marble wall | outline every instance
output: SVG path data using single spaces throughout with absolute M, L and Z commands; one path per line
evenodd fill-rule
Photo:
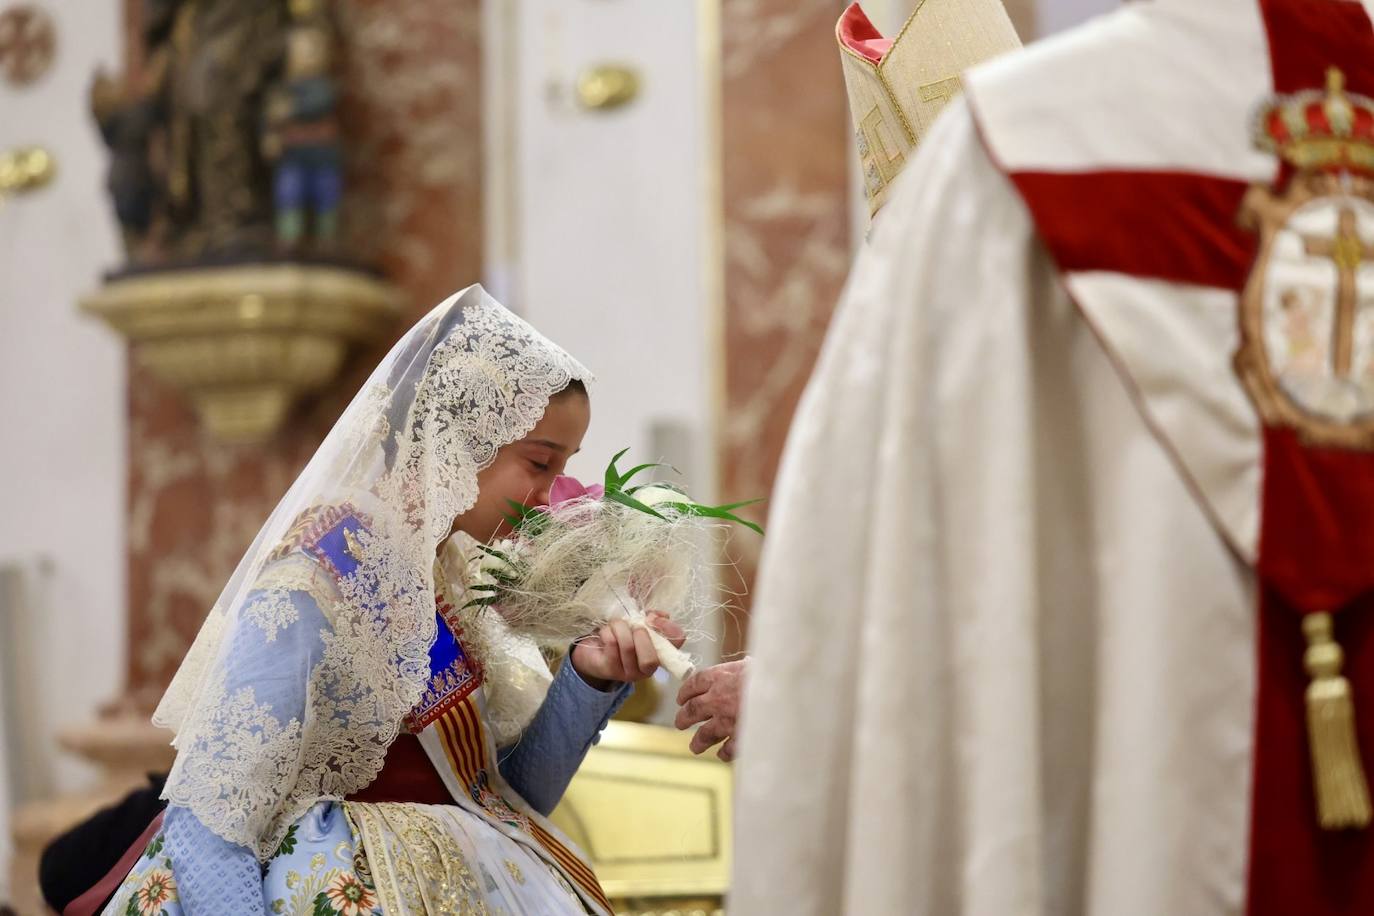
M 849 137 L 847 102 L 834 35 L 834 25 L 845 4 L 834 0 L 724 0 L 721 58 L 725 276 L 724 385 L 720 435 L 721 497 L 729 502 L 768 494 L 792 415 L 813 364 L 850 262 Z M 743 589 L 751 583 L 758 541 L 737 536 L 731 541 Z M 740 601 L 724 639 L 726 652 L 742 648 L 747 596 Z
M 769 494 L 796 403 L 808 378 L 849 267 L 855 239 L 866 221 L 866 208 L 852 198 L 861 193 L 851 173 L 850 122 L 834 33 L 835 23 L 847 3 L 834 0 L 723 0 L 722 113 L 725 254 L 724 381 L 720 426 L 719 471 L 723 498 L 732 501 Z M 1055 30 L 1113 6 L 1118 0 L 1007 0 L 1005 7 L 1026 42 L 1042 32 L 1041 18 Z M 732 542 L 740 592 L 725 637 L 725 651 L 740 651 L 746 642 L 748 596 L 759 543 L 737 537 Z M 915 0 L 870 0 L 863 5 L 875 23 L 893 35 L 917 4 Z M 796 87 L 805 85 L 804 103 Z
M 441 0 L 423 4 L 399 0 L 337 0 L 334 7 L 344 38 L 344 71 L 348 92 L 343 115 L 350 160 L 345 225 L 348 251 L 381 267 L 407 296 L 407 310 L 396 334 L 446 294 L 479 278 L 481 263 L 481 185 L 480 0 Z M 128 513 L 129 685 L 154 699 L 176 668 L 207 611 L 255 533 L 383 351 L 358 354 L 352 369 L 323 397 L 302 409 L 279 439 L 265 447 L 229 448 L 206 439 L 184 403 L 143 371 L 131 366 L 128 398 L 130 465 Z

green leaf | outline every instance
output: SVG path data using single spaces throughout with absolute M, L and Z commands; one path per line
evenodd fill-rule
M 506 554 L 485 544 L 478 543 L 474 546 L 480 551 L 494 558 L 502 560 L 503 562 L 510 563 L 512 562 Z
M 338 911 L 330 902 L 326 892 L 322 891 L 315 897 L 313 902 L 314 906 L 311 916 L 338 916 Z
M 626 485 L 632 478 L 646 470 L 670 466 L 660 463 L 644 463 L 619 476 L 615 489 L 624 490 Z M 654 484 L 647 484 L 646 486 L 651 486 Z
M 538 511 L 537 507 L 532 507 L 515 500 L 507 499 L 506 501 L 509 508 L 519 517 L 521 517 Z
M 608 488 L 605 495 L 606 499 L 639 511 L 662 520 L 667 520 L 661 513 L 620 490 L 613 490 Z
M 708 507 L 713 509 L 725 511 L 730 511 L 752 505 L 759 504 L 765 501 L 763 498 L 756 498 L 735 503 L 726 504 L 718 506 Z
M 611 460 L 605 472 L 604 479 L 604 486 L 607 491 L 618 488 L 620 483 L 621 477 L 617 465 L 618 461 L 631 450 L 629 448 L 625 448 L 615 455 Z
M 666 506 L 676 509 L 684 514 L 720 520 L 739 524 L 761 535 L 765 533 L 763 528 L 756 523 L 740 517 L 729 511 L 727 507 L 711 507 L 688 503 L 667 503 Z
M 273 858 L 294 852 L 297 842 L 296 837 L 297 825 L 293 824 L 288 830 L 276 852 Z
M 531 516 L 541 514 L 536 507 L 531 507 L 517 501 L 507 499 L 508 513 L 504 514 L 505 519 L 514 527 L 518 528 L 526 522 Z
M 673 470 L 670 465 L 659 463 L 645 463 L 637 466 L 624 473 L 620 472 L 618 463 L 629 451 L 628 447 L 617 453 L 608 464 L 604 477 L 605 499 L 628 507 L 660 519 L 667 520 L 659 511 L 636 498 L 634 494 L 648 487 L 663 487 L 680 494 L 683 499 L 679 502 L 663 502 L 660 506 L 673 509 L 683 514 L 716 519 L 742 525 L 763 536 L 764 530 L 760 525 L 736 515 L 733 511 L 763 501 L 757 499 L 716 506 L 706 506 L 692 502 L 686 493 L 672 483 L 651 483 L 630 487 L 626 486 L 635 476 L 649 469 L 667 467 Z
M 512 500 L 506 500 L 512 512 L 504 515 L 505 520 L 510 524 L 515 531 L 524 533 L 537 534 L 550 522 L 550 514 L 541 507 L 531 507 Z

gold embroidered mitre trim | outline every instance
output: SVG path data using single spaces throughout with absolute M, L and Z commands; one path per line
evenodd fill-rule
M 850 5 L 838 22 L 836 31 L 871 216 L 885 203 L 890 185 L 944 105 L 960 91 L 960 73 L 973 65 L 1021 45 L 1000 0 L 921 0 L 894 40 L 884 40 L 856 2 Z

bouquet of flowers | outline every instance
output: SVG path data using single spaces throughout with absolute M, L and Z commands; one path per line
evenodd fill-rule
M 737 523 L 762 534 L 761 527 L 733 513 L 753 501 L 713 507 L 695 503 L 681 489 L 662 483 L 634 485 L 634 478 L 659 464 L 643 464 L 623 473 L 617 468 L 627 449 L 612 458 L 601 485 L 585 486 L 571 477 L 559 477 L 552 486 L 548 507 L 532 507 L 511 503 L 513 534 L 490 545 L 480 545 L 468 571 L 468 588 L 476 596 L 468 605 L 495 609 L 515 631 L 529 635 L 542 645 L 561 647 L 620 616 L 648 631 L 662 664 L 674 677 L 685 678 L 695 666 L 692 658 L 646 625 L 646 611 L 658 609 L 689 630 L 715 605 L 699 581 L 709 565 L 704 529 L 719 523 Z

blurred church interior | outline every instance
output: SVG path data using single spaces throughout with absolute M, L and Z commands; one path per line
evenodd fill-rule
M 44 912 L 33 873 L 48 838 L 168 765 L 172 750 L 147 717 L 244 548 L 378 358 L 407 326 L 450 292 L 478 281 L 596 372 L 593 425 L 572 473 L 592 474 L 619 448 L 673 463 L 696 495 L 723 503 L 767 493 L 794 408 L 867 221 L 833 27 L 844 3 L 832 0 L 0 0 L 0 632 L 0 901 L 24 916 Z M 672 729 L 671 684 L 640 691 L 585 764 L 555 820 L 590 852 L 609 894 L 628 913 L 718 913 L 728 888 L 731 833 L 729 765 L 687 753 L 687 736 Z M 758 543 L 738 536 L 726 545 L 721 586 L 734 605 L 692 649 L 709 661 L 747 649 L 747 586 Z M 1042 38 L 1115 6 L 1114 0 L 1006 0 L 1023 40 Z M 870 18 L 891 35 L 923 0 L 863 0 Z M 292 108 L 305 96 L 329 111 L 305 126 Z

